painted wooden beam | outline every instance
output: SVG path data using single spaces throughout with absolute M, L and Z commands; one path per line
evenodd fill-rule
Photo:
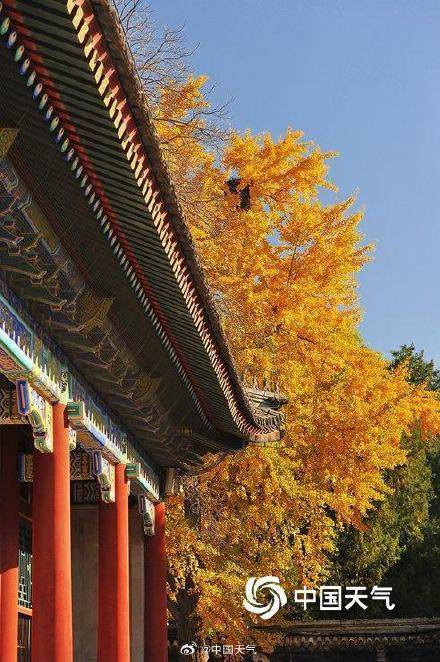
M 60 353 L 56 354 L 52 348 L 36 334 L 31 324 L 23 319 L 12 304 L 17 298 L 4 287 L 0 296 L 0 372 L 17 384 L 17 397 L 3 389 L 0 393 L 0 423 L 20 423 L 28 421 L 33 429 L 36 448 L 43 452 L 51 452 L 53 448 L 52 427 L 52 404 L 59 402 L 67 405 L 67 412 L 70 422 L 69 435 L 71 451 L 77 442 L 90 451 L 100 451 L 111 464 L 122 463 L 139 464 L 139 474 L 134 480 L 135 492 L 146 492 L 154 501 L 160 498 L 160 478 L 130 442 L 127 433 L 112 418 L 102 405 L 98 405 L 94 397 L 68 367 L 68 362 Z M 8 292 L 11 300 L 5 299 L 4 292 Z

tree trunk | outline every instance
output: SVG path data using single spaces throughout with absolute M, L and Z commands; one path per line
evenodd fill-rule
M 178 645 L 179 652 L 183 645 L 195 645 L 196 649 L 194 656 L 186 655 L 181 654 L 179 659 L 188 661 L 192 659 L 198 662 L 202 660 L 200 656 L 199 620 L 196 613 L 197 601 L 197 597 L 193 592 L 194 585 L 191 578 L 187 577 L 185 585 L 185 589 L 180 590 L 177 595 L 176 604 L 177 612 L 175 621 Z

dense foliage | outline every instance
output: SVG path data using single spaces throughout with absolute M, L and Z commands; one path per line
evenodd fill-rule
M 424 462 L 425 440 L 440 431 L 440 409 L 437 395 L 421 380 L 409 381 L 407 364 L 398 360 L 391 364 L 363 343 L 358 330 L 361 313 L 357 297 L 357 274 L 371 255 L 371 247 L 364 244 L 358 227 L 363 217 L 354 197 L 340 200 L 328 178 L 330 161 L 336 154 L 324 152 L 300 132 L 289 128 L 281 135 L 213 131 L 211 108 L 205 93 L 207 78 L 194 76 L 179 68 L 163 73 L 151 37 L 142 42 L 144 26 L 142 20 L 127 19 L 128 36 L 136 46 L 135 53 L 152 100 L 152 111 L 182 206 L 215 297 L 238 368 L 252 384 L 256 379 L 279 385 L 289 396 L 286 437 L 280 443 L 253 445 L 184 483 L 184 493 L 169 502 L 170 610 L 184 642 L 197 635 L 226 635 L 229 642 L 245 637 L 247 617 L 242 607 L 244 583 L 250 575 L 278 575 L 288 587 L 305 582 L 316 584 L 329 574 L 329 557 L 367 569 L 370 578 L 380 576 L 400 557 L 405 543 L 396 529 L 395 510 L 405 511 L 406 537 L 419 541 L 428 506 L 426 498 L 414 496 L 425 491 L 430 479 Z M 352 527 L 346 535 L 356 537 L 373 509 L 387 496 L 381 511 L 370 520 L 372 543 L 359 545 L 359 557 L 353 561 L 349 537 L 344 551 L 340 527 Z M 321 192 L 326 189 L 334 192 L 333 202 L 323 204 Z M 387 477 L 398 466 L 391 482 Z
M 416 426 L 409 437 L 404 437 L 402 443 L 407 453 L 406 463 L 386 473 L 384 478 L 392 491 L 369 512 L 361 530 L 349 525 L 342 530 L 337 541 L 337 550 L 331 559 L 331 578 L 342 584 L 380 584 L 393 587 L 395 607 L 391 616 L 414 617 L 440 615 L 440 601 L 437 588 L 440 575 L 440 439 L 434 438 L 429 443 L 422 441 Z M 393 352 L 392 368 L 405 362 L 408 366 L 408 378 L 411 383 L 424 384 L 433 391 L 440 391 L 440 372 L 435 369 L 432 361 L 426 361 L 422 352 L 416 352 L 413 344 Z M 370 610 L 368 616 L 377 617 L 386 615 L 383 609 Z

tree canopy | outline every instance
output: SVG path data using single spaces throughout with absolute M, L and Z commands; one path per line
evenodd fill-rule
M 434 616 L 440 614 L 440 603 L 436 580 L 440 575 L 440 439 L 435 437 L 428 442 L 421 440 L 418 428 L 414 427 L 411 435 L 403 437 L 402 444 L 407 454 L 406 463 L 385 473 L 386 482 L 391 491 L 367 515 L 361 530 L 352 526 L 344 527 L 337 539 L 336 551 L 331 560 L 331 577 L 340 584 L 382 584 L 393 587 L 394 601 L 396 605 L 393 616 L 411 617 Z M 414 345 L 403 345 L 400 349 L 392 352 L 391 369 L 406 362 L 408 370 L 408 380 L 414 384 L 425 384 L 431 391 L 440 391 L 439 371 L 435 369 L 433 362 L 425 359 L 423 351 L 417 352 Z M 368 612 L 369 617 L 384 617 L 384 612 L 376 609 Z
M 322 150 L 298 130 L 289 127 L 279 138 L 264 134 L 214 131 L 206 77 L 161 69 L 156 61 L 156 79 L 147 66 L 147 88 L 152 86 L 152 111 L 184 213 L 189 224 L 239 370 L 251 384 L 258 379 L 277 385 L 288 395 L 286 437 L 279 443 L 251 445 L 196 477 L 184 480 L 184 493 L 170 500 L 168 522 L 170 611 L 176 621 L 199 635 L 230 635 L 228 641 L 248 633 L 242 602 L 245 582 L 249 576 L 278 575 L 288 588 L 305 582 L 316 586 L 329 572 L 329 560 L 343 525 L 363 530 L 368 512 L 395 489 L 393 498 L 409 504 L 413 498 L 411 476 L 426 482 L 429 477 L 416 465 L 426 439 L 440 431 L 440 409 L 437 393 L 427 388 L 426 379 L 408 380 L 408 364 L 396 359 L 392 363 L 365 345 L 358 331 L 361 314 L 357 293 L 357 274 L 371 257 L 373 247 L 365 244 L 359 227 L 364 215 L 354 196 L 341 200 L 329 178 L 330 163 L 337 154 Z M 398 558 L 400 541 L 383 530 L 386 564 Z M 426 512 L 426 502 L 418 504 L 420 522 L 413 522 L 408 504 L 408 535 L 416 539 Z M 137 61 L 150 62 L 148 56 L 139 56 L 139 22 L 127 36 L 137 40 Z M 382 571 L 379 555 L 371 560 L 371 575 Z M 393 486 L 386 477 L 399 465 L 401 474 Z M 323 202 L 323 190 L 333 192 L 333 202 Z M 412 448 L 413 431 L 417 429 L 417 447 Z M 407 490 L 399 491 L 399 479 Z
M 439 430 L 439 401 L 423 382 L 409 383 L 405 363 L 392 365 L 362 342 L 357 329 L 361 316 L 357 298 L 356 274 L 370 257 L 371 247 L 363 245 L 358 227 L 363 213 L 355 210 L 355 198 L 323 204 L 320 199 L 321 188 L 330 187 L 326 177 L 332 154 L 325 153 L 298 132 L 288 129 L 283 137 L 232 133 L 216 157 L 197 141 L 192 145 L 185 132 L 185 157 L 169 155 L 177 182 L 184 182 L 184 208 L 211 285 L 215 293 L 232 350 L 239 367 L 250 381 L 260 378 L 279 385 L 289 395 L 287 434 L 282 443 L 250 447 L 197 479 L 197 497 L 201 505 L 197 530 L 188 524 L 181 498 L 172 505 L 169 543 L 172 577 L 185 581 L 189 573 L 200 625 L 204 633 L 243 632 L 246 623 L 241 600 L 246 577 L 273 574 L 294 586 L 305 581 L 315 585 L 327 572 L 327 560 L 342 522 L 361 528 L 367 512 L 393 488 L 386 482 L 386 472 L 406 462 L 408 450 L 401 441 L 403 435 L 410 439 L 415 425 L 422 440 Z M 183 108 L 200 103 L 204 80 L 189 81 Z M 248 191 L 248 204 L 243 209 L 241 191 Z M 232 177 L 237 183 L 232 193 L 228 184 Z

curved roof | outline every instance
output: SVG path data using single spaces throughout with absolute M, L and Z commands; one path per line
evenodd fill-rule
M 404 651 L 413 647 L 418 650 L 433 647 L 438 650 L 440 643 L 440 619 L 434 618 L 391 618 L 387 619 L 327 620 L 292 621 L 289 625 L 255 626 L 253 629 L 262 631 L 276 635 L 283 635 L 280 645 L 281 649 L 296 650 L 345 650 L 360 651 L 366 649 L 400 648 Z
M 222 437 L 220 446 L 234 448 L 238 442 L 279 440 L 284 426 L 280 400 L 249 396 L 239 380 L 217 313 L 155 133 L 145 96 L 115 11 L 107 0 L 7 0 L 0 15 L 1 26 L 6 13 L 11 22 L 4 30 L 4 37 L 24 78 L 23 84 L 30 88 L 47 127 L 67 161 L 70 177 L 72 172 L 100 231 L 101 237 L 118 261 L 135 300 L 141 305 L 148 324 L 152 325 L 192 402 L 204 431 L 198 430 L 198 437 Z M 126 304 L 126 294 L 122 287 L 114 293 Z M 71 246 L 70 252 L 78 262 L 81 258 Z

